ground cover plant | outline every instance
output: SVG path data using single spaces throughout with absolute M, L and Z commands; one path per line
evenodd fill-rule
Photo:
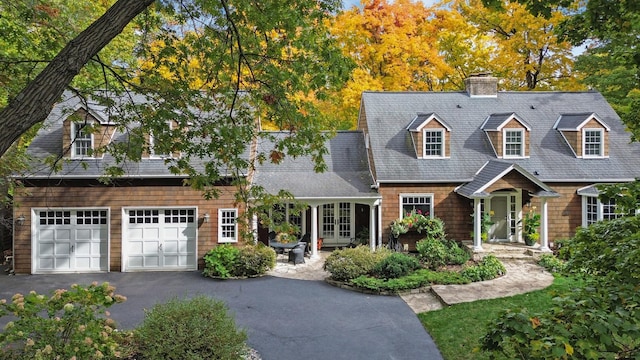
M 504 274 L 506 270 L 500 261 L 490 254 L 478 263 L 470 262 L 470 252 L 453 241 L 429 237 L 416 243 L 418 254 L 412 254 L 393 252 L 386 249 L 381 249 L 372 252 L 367 246 L 360 246 L 350 249 L 335 250 L 325 261 L 325 268 L 331 275 L 332 280 L 346 283 L 357 288 L 375 292 L 389 292 L 393 293 L 428 286 L 434 284 L 465 284 L 470 282 L 487 280 L 495 278 Z M 445 268 L 453 265 L 453 269 Z
M 207 252 L 204 257 L 205 267 L 202 274 L 207 277 L 220 278 L 224 279 L 234 277 L 250 277 L 262 275 L 276 266 L 276 253 L 272 248 L 268 247 L 261 243 L 255 245 L 246 245 L 242 247 L 238 247 L 228 244 L 219 245 Z

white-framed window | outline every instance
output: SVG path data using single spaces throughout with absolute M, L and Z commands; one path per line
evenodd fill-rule
M 237 223 L 238 209 L 218 209 L 218 243 L 223 243 L 238 242 L 238 228 Z
M 445 155 L 444 145 L 445 145 L 444 131 L 441 129 L 424 129 L 423 132 L 423 138 L 424 144 L 423 153 L 423 157 L 444 157 Z
M 503 157 L 524 157 L 525 154 L 524 147 L 525 144 L 524 129 L 513 129 L 509 128 L 503 130 Z
M 590 129 L 586 128 L 582 130 L 582 157 L 604 157 L 604 133 L 603 129 Z
M 157 144 L 157 140 L 153 133 L 149 133 L 149 153 L 150 157 L 155 158 L 166 158 L 173 157 L 171 153 L 160 150 L 158 149 L 163 148 Z M 172 122 L 169 121 L 165 123 L 166 126 L 165 131 L 170 132 L 172 129 Z
M 400 216 L 401 218 L 405 217 L 407 213 L 414 211 L 418 212 L 426 216 L 433 216 L 433 194 L 400 194 Z
M 610 199 L 607 201 L 602 201 L 596 196 L 583 196 L 583 226 L 588 226 L 598 221 L 615 219 L 623 216 L 623 214 L 616 212 L 616 206 L 615 199 Z
M 304 232 L 304 218 L 303 220 L 304 211 L 298 213 L 295 209 L 296 205 L 292 203 L 287 203 L 285 204 L 275 204 L 271 211 L 271 218 L 275 225 L 279 225 L 283 223 L 288 223 L 297 227 L 301 231 L 299 232 Z
M 72 150 L 72 157 L 79 158 L 92 157 L 93 144 L 94 138 L 92 133 L 88 129 L 89 123 L 72 123 Z

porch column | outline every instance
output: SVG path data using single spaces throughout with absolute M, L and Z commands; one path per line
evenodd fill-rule
M 252 217 L 252 222 L 251 226 L 253 238 L 253 243 L 254 245 L 258 243 L 258 218 L 257 214 L 254 214 Z
M 369 240 L 371 251 L 375 251 L 376 247 L 376 232 L 375 223 L 376 225 L 375 216 L 376 212 L 375 211 L 375 204 L 371 204 L 370 207 L 370 219 L 369 230 L 370 236 Z
M 382 236 L 382 208 L 381 203 L 382 201 L 380 200 L 377 205 L 378 221 L 377 232 L 378 248 L 382 248 L 383 247 Z
M 318 238 L 318 205 L 312 205 L 311 208 L 311 257 L 314 258 L 318 256 L 317 250 Z
M 481 230 L 482 211 L 481 202 L 479 198 L 474 198 L 474 230 L 473 247 L 473 251 L 483 251 L 482 245 Z
M 541 242 L 540 250 L 546 252 L 550 251 L 548 239 L 548 210 L 547 197 L 540 197 L 542 210 L 541 208 L 540 244 Z

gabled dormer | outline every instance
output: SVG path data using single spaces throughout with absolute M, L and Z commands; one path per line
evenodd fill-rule
M 561 114 L 553 128 L 558 130 L 567 143 L 578 158 L 605 158 L 609 156 L 609 152 L 608 133 L 610 130 L 609 126 L 594 113 L 568 113 L 570 114 Z
M 410 133 L 412 142 L 417 158 L 426 159 L 441 159 L 450 157 L 450 134 L 451 130 L 450 126 L 434 113 L 419 113 L 406 128 Z
M 63 141 L 64 157 L 75 159 L 100 158 L 104 155 L 100 151 L 101 148 L 109 144 L 115 132 L 116 126 L 107 120 L 107 116 L 99 110 L 88 108 L 81 104 L 78 104 L 71 113 L 63 122 Z
M 531 128 L 529 124 L 521 118 L 516 113 L 501 113 L 489 115 L 481 126 L 481 130 L 485 132 L 492 146 L 497 158 L 502 158 L 506 159 L 513 158 L 525 158 L 529 157 L 529 149 Z

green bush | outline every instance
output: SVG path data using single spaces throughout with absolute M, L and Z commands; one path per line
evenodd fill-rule
M 58 289 L 49 298 L 33 291 L 28 294 L 15 294 L 10 302 L 0 299 L 0 317 L 11 314 L 16 319 L 8 323 L 0 334 L 0 358 L 16 360 L 21 359 L 83 359 L 112 358 L 120 356 L 120 348 L 114 322 L 108 316 L 107 308 L 116 303 L 123 302 L 127 298 L 114 294 L 115 288 L 107 283 L 100 284 L 94 283 L 89 286 L 72 285 L 70 290 Z
M 554 254 L 557 258 L 561 260 L 566 261 L 571 257 L 570 250 L 570 243 L 571 239 L 558 239 L 553 242 L 553 250 Z
M 416 249 L 418 252 L 420 259 L 424 262 L 425 266 L 431 269 L 435 270 L 445 265 L 446 265 L 449 255 L 447 247 L 443 242 L 437 239 L 424 239 L 416 242 Z
M 207 252 L 204 256 L 205 267 L 203 273 L 204 276 L 211 277 L 227 278 L 233 276 L 236 259 L 238 258 L 240 251 L 237 247 L 229 244 L 223 244 L 216 247 Z
M 461 276 L 458 272 L 450 271 L 434 271 L 426 269 L 420 269 L 408 275 L 394 279 L 381 279 L 368 276 L 361 276 L 351 281 L 351 284 L 360 288 L 367 289 L 374 291 L 386 291 L 393 292 L 414 289 L 435 284 L 466 284 L 471 281 Z
M 246 246 L 242 247 L 235 262 L 233 272 L 234 276 L 256 276 L 265 274 L 265 273 L 276 266 L 276 254 L 273 249 L 259 242 L 257 245 Z
M 139 353 L 143 359 L 170 359 L 179 360 L 222 359 L 234 360 L 241 359 L 246 350 L 246 332 L 236 328 L 235 321 L 228 311 L 223 302 L 203 296 L 198 296 L 189 300 L 172 299 L 166 303 L 156 305 L 146 313 L 144 321 L 135 331 L 135 337 Z
M 358 247 L 338 250 L 333 251 L 327 258 L 324 265 L 324 269 L 330 273 L 333 280 L 340 281 L 348 281 L 356 278 L 362 275 L 366 275 L 370 274 L 375 265 L 391 253 L 386 249 L 379 249 L 373 253 L 368 246 L 356 246 Z
M 447 264 L 462 265 L 468 262 L 471 257 L 470 251 L 465 247 L 460 247 L 456 241 L 449 240 L 444 242 L 447 247 L 448 256 L 446 260 Z
M 559 259 L 555 256 L 551 254 L 543 254 L 538 262 L 538 264 L 546 269 L 550 272 L 555 273 L 562 273 L 566 266 L 565 262 Z
M 276 255 L 274 250 L 261 243 L 254 245 L 247 245 L 239 248 L 229 244 L 219 245 L 211 250 L 204 256 L 205 266 L 203 271 L 203 275 L 208 277 L 223 278 L 253 276 L 262 275 L 275 266 L 276 260 Z
M 462 276 L 468 279 L 472 282 L 490 280 L 495 278 L 506 273 L 506 269 L 499 259 L 492 254 L 485 256 L 479 264 L 465 267 L 461 272 Z
M 406 275 L 420 268 L 421 266 L 420 262 L 413 256 L 402 253 L 392 253 L 376 264 L 372 270 L 372 274 L 376 277 L 387 279 L 395 279 Z

